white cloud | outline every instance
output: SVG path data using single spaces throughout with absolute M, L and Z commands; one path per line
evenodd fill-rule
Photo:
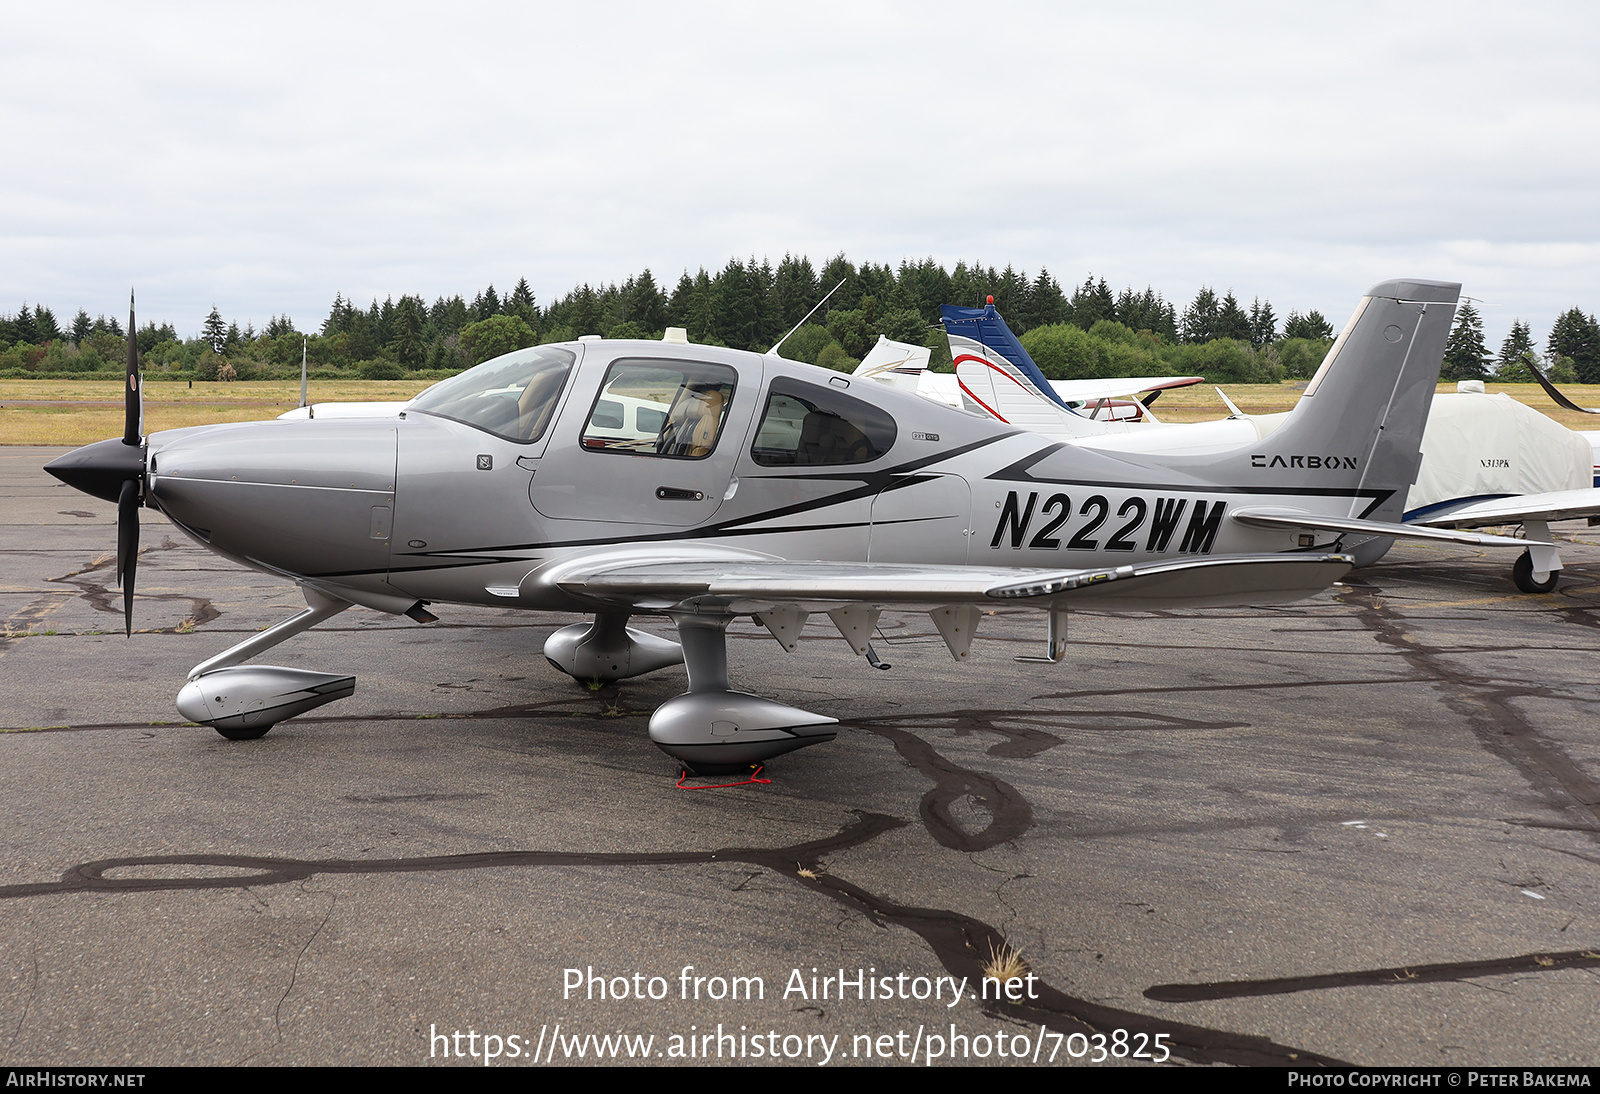
M 287 311 L 304 325 L 322 318 L 333 295 L 467 294 L 526 275 L 546 301 L 580 282 L 619 281 L 647 265 L 667 284 L 683 269 L 788 251 L 886 261 L 925 255 L 1049 269 L 1066 284 L 1091 272 L 1186 300 L 1204 283 L 1339 317 L 1369 284 L 1396 275 L 1462 279 L 1471 294 L 1506 303 L 1486 316 L 1491 340 L 1520 315 L 1542 330 L 1566 306 L 1600 309 L 1600 228 L 1592 196 L 1600 179 L 1600 77 L 1588 54 L 1599 17 L 1583 5 L 1359 4 L 1317 9 L 1254 4 L 1093 6 L 846 3 L 798 5 L 343 5 L 53 5 L 11 14 L 0 48 L 0 127 L 14 153 L 0 180 L 0 309 L 43 300 L 60 312 L 114 310 L 130 282 L 139 284 L 143 312 L 195 330 L 213 302 L 241 322 Z

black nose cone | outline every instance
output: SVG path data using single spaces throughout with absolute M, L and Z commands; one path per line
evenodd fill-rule
M 110 439 L 81 447 L 58 458 L 45 466 L 46 471 L 73 488 L 110 502 L 118 502 L 123 482 L 142 477 L 144 470 L 144 450 L 142 446 L 125 444 L 119 439 Z

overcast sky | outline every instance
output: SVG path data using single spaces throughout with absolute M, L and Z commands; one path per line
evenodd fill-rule
M 0 313 L 43 302 L 65 323 L 78 310 L 117 312 L 137 285 L 141 315 L 195 334 L 213 303 L 242 326 L 286 311 L 302 329 L 316 329 L 337 291 L 360 302 L 406 293 L 464 296 L 526 276 L 541 302 L 648 268 L 669 288 L 684 269 L 789 252 L 896 263 L 905 256 L 1048 269 L 1066 287 L 1091 272 L 1117 287 L 1152 285 L 1182 308 L 1202 284 L 1272 301 L 1279 314 L 1318 307 L 1338 326 L 1371 283 L 1399 275 L 1458 280 L 1483 303 L 1491 350 L 1520 316 L 1541 340 L 1563 309 L 1600 310 L 1600 9 L 1591 4 L 1092 4 L 697 3 L 338 4 L 12 4 L 0 35 L 0 133 L 9 153 L 0 176 Z

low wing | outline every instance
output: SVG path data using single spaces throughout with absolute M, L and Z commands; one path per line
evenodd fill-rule
M 1585 517 L 1600 516 L 1600 489 L 1591 488 L 1510 496 L 1466 503 L 1430 513 L 1415 523 L 1444 528 L 1466 528 L 1532 522 L 1548 522 Z
M 975 566 L 934 566 L 841 562 L 806 562 L 753 558 L 690 561 L 661 559 L 602 562 L 590 569 L 567 567 L 554 583 L 568 592 L 603 601 L 654 610 L 712 610 L 734 615 L 757 614 L 788 605 L 810 612 L 850 605 L 936 608 L 949 605 L 1024 606 L 1055 610 L 1074 608 L 1142 611 L 1172 608 L 1278 603 L 1299 599 L 1325 589 L 1345 574 L 1353 563 L 1349 556 L 1334 554 L 1273 554 L 1195 558 L 1093 569 L 1054 570 Z

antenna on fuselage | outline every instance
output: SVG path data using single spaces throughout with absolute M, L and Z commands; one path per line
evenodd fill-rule
M 845 282 L 842 278 L 808 313 L 767 351 L 767 355 L 775 354 L 784 341 L 804 325 L 810 318 Z
M 300 407 L 307 407 L 307 338 L 303 334 L 302 349 L 302 363 L 300 397 Z

